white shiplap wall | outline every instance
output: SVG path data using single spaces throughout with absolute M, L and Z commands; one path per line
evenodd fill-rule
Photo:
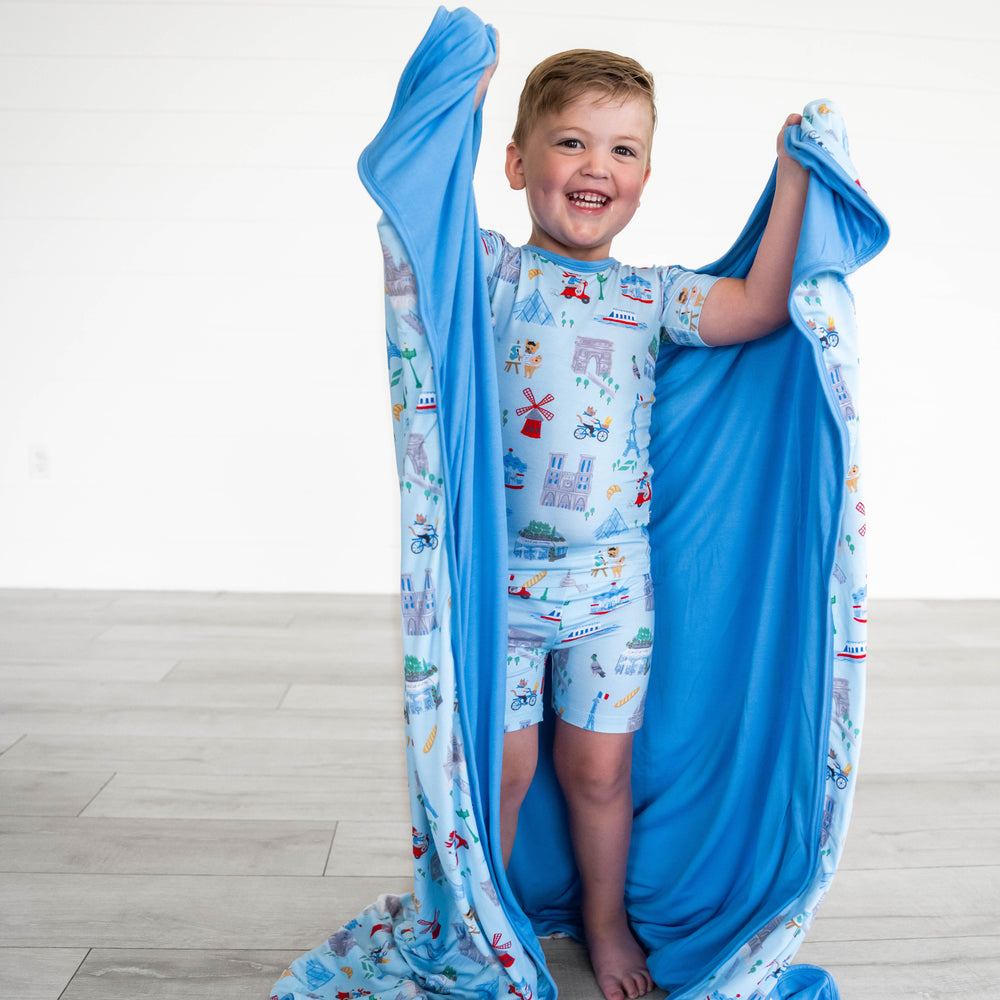
M 219 0 L 0 0 L 0 586 L 391 591 L 396 585 L 396 516 L 374 209 L 355 175 L 356 156 L 383 122 L 400 69 L 432 17 L 435 4 Z M 607 2 L 536 0 L 474 7 L 501 31 L 502 63 L 488 99 L 478 180 L 481 219 L 519 241 L 528 234 L 521 197 L 505 189 L 500 165 L 523 75 L 545 54 L 580 45 L 634 54 L 658 76 L 661 123 L 644 207 L 615 249 L 623 260 L 699 265 L 720 255 L 737 234 L 770 172 L 776 132 L 785 115 L 815 97 L 834 98 L 844 109 L 861 178 L 894 227 L 891 247 L 854 280 L 865 342 L 863 404 L 873 592 L 883 596 L 1000 596 L 995 383 L 1000 352 L 991 305 L 1000 265 L 997 176 L 1000 148 L 992 114 L 1000 96 L 1000 16 L 976 0 L 940 3 L 852 0 L 823 6 L 780 0 L 645 4 L 619 15 Z

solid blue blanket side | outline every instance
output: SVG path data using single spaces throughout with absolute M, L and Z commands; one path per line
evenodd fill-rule
M 628 908 L 659 984 L 693 997 L 747 940 L 764 933 L 816 881 L 827 763 L 833 645 L 829 590 L 843 505 L 848 439 L 819 342 L 792 324 L 757 342 L 721 350 L 666 349 L 658 366 L 653 448 L 655 519 L 651 529 L 656 593 L 656 651 L 644 726 L 636 740 L 633 782 L 637 812 L 629 866 Z M 402 80 L 389 122 L 361 159 L 362 178 L 410 250 L 435 363 L 449 503 L 453 513 L 453 650 L 470 776 L 476 782 L 478 829 L 488 830 L 496 884 L 520 939 L 540 961 L 534 930 L 579 932 L 579 887 L 551 761 L 544 758 L 523 812 L 511 870 L 512 894 L 498 862 L 496 812 L 501 716 L 496 689 L 503 677 L 505 525 L 492 338 L 472 187 L 481 118 L 471 108 L 477 79 L 494 58 L 493 37 L 472 14 L 440 12 Z M 788 129 L 785 145 L 813 171 L 793 284 L 847 275 L 884 246 L 888 228 L 871 202 L 823 142 Z M 764 227 L 773 191 L 774 175 L 732 251 L 702 271 L 745 275 Z M 813 1000 L 837 995 L 823 971 L 796 966 L 784 973 L 784 996 Z

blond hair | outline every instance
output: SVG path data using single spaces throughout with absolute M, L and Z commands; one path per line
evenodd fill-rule
M 528 134 L 540 117 L 560 110 L 586 92 L 595 91 L 601 94 L 603 99 L 620 101 L 632 98 L 643 98 L 649 101 L 653 130 L 656 125 L 655 90 L 652 75 L 633 59 L 611 52 L 587 49 L 575 49 L 555 54 L 542 61 L 528 75 L 521 93 L 512 141 L 521 147 Z

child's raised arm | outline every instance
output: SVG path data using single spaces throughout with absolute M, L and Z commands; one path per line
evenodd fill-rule
M 777 147 L 778 157 L 775 192 L 768 220 L 753 263 L 745 279 L 722 278 L 713 285 L 707 296 L 701 315 L 699 333 L 705 343 L 712 345 L 730 345 L 756 339 L 788 323 L 787 301 L 790 292 L 792 272 L 809 182 L 809 171 L 788 155 L 784 147 L 784 128 L 801 123 L 801 114 L 790 114 L 778 135 Z

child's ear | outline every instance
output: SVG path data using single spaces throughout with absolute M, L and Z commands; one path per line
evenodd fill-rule
M 514 190 L 521 190 L 525 188 L 523 157 L 518 147 L 514 142 L 510 142 L 506 149 L 506 156 L 505 171 L 510 187 Z

